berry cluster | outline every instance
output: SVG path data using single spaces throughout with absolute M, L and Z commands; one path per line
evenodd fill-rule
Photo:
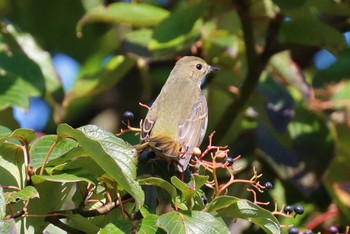
M 304 208 L 300 205 L 290 206 L 292 205 L 288 205 L 283 208 L 285 209 L 283 209 L 286 214 L 292 214 L 293 212 L 294 211 L 296 215 L 300 215 L 304 213 Z

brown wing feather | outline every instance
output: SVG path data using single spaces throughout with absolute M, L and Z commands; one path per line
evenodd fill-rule
M 178 170 L 181 172 L 185 170 L 190 160 L 193 153 L 193 149 L 201 144 L 205 134 L 207 126 L 207 119 L 208 121 L 207 115 L 208 111 L 207 110 L 207 103 L 204 95 L 201 95 L 197 102 L 193 107 L 191 112 L 188 118 L 180 124 L 179 129 L 179 143 L 181 147 L 181 151 L 183 153 L 180 157 L 178 166 Z
M 180 149 L 179 144 L 176 140 L 165 136 L 152 137 L 152 130 L 157 120 L 157 118 L 153 117 L 152 112 L 150 112 L 146 117 L 142 125 L 141 138 L 141 146 L 139 147 L 140 151 L 142 151 L 146 148 L 150 146 L 151 147 L 155 150 L 155 152 L 167 157 L 173 158 L 177 160 L 178 158 L 178 153 Z M 143 145 L 142 147 L 143 143 L 147 143 L 144 147 Z
M 141 132 L 141 140 L 143 141 L 148 138 L 150 137 L 151 133 L 151 132 L 156 121 L 156 119 L 151 119 L 149 115 L 147 115 L 143 122 Z

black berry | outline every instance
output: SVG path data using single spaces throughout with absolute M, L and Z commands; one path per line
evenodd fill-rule
M 304 208 L 302 206 L 298 205 L 294 206 L 294 209 L 293 209 L 296 214 L 300 215 L 304 213 Z
M 298 234 L 299 233 L 299 229 L 295 227 L 292 227 L 288 230 L 288 234 Z
M 205 196 L 201 196 L 201 198 L 204 204 L 206 205 L 208 201 L 207 197 Z
M 268 189 L 272 189 L 273 188 L 273 184 L 270 182 L 266 182 L 265 184 L 265 188 Z
M 335 234 L 339 233 L 339 231 L 337 227 L 333 225 L 329 227 L 328 230 L 330 234 Z
M 229 166 L 233 165 L 234 161 L 234 159 L 230 157 L 225 157 L 227 158 L 224 158 L 223 162 L 226 163 L 227 161 L 228 165 Z
M 310 230 L 307 230 L 303 233 L 306 234 L 312 234 L 314 233 Z
M 127 111 L 125 112 L 124 112 L 123 116 L 125 119 L 132 120 L 134 118 L 134 114 L 132 112 L 128 111 Z
M 286 214 L 290 214 L 293 213 L 294 208 L 292 207 L 294 206 L 288 205 L 284 207 L 284 211 Z

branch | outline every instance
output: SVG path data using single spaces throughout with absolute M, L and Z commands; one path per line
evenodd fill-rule
M 249 11 L 249 1 L 245 0 L 236 0 L 237 7 L 243 33 L 246 51 L 246 55 L 248 71 L 242 85 L 240 94 L 236 100 L 229 105 L 223 114 L 215 129 L 217 133 L 218 140 L 221 140 L 230 128 L 226 120 L 229 116 L 232 124 L 238 115 L 242 110 L 258 83 L 260 76 L 271 56 L 282 49 L 277 40 L 278 33 L 283 17 L 279 15 L 274 19 L 270 21 L 267 32 L 264 51 L 259 55 L 256 50 L 252 23 Z
M 93 217 L 107 214 L 112 210 L 120 205 L 120 203 L 118 199 L 116 200 L 108 203 L 102 206 L 92 210 L 84 210 L 84 206 L 80 206 L 77 208 L 69 210 L 58 211 L 54 211 L 46 215 L 45 221 L 51 223 L 56 226 L 68 232 L 69 233 L 82 233 L 82 232 L 78 230 L 67 225 L 60 221 L 60 219 L 65 218 L 69 218 L 69 216 L 75 214 L 79 214 L 84 217 Z M 130 202 L 134 200 L 129 194 L 126 195 L 122 197 L 122 202 Z

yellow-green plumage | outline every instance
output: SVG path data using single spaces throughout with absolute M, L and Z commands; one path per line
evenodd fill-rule
M 146 143 L 157 152 L 166 157 L 178 161 L 178 170 L 182 172 L 186 169 L 193 153 L 193 148 L 199 146 L 202 141 L 206 131 L 207 125 L 207 103 L 200 87 L 202 79 L 211 71 L 216 69 L 208 65 L 205 61 L 200 58 L 191 56 L 187 56 L 180 59 L 176 64 L 169 76 L 160 93 L 148 112 L 146 117 L 143 122 L 141 136 L 142 143 Z

